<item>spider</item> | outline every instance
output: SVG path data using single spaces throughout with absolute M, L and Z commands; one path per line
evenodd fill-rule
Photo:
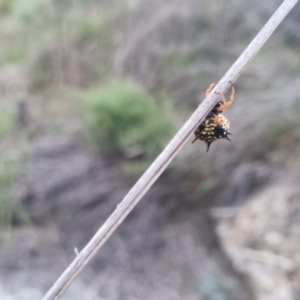
M 204 121 L 197 128 L 194 133 L 195 134 L 195 138 L 192 143 L 199 139 L 205 142 L 207 146 L 206 153 L 209 150 L 211 143 L 219 139 L 226 139 L 231 141 L 227 136 L 232 134 L 229 131 L 229 121 L 221 114 L 231 106 L 234 100 L 235 90 L 232 83 L 230 81 L 231 85 L 231 92 L 229 100 L 227 101 L 224 95 L 220 95 L 222 100 L 218 102 L 206 117 Z M 206 98 L 216 84 L 213 82 L 206 90 L 205 96 Z

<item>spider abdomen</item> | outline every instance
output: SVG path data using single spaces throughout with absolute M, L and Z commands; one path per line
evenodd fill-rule
M 213 108 L 208 114 L 205 119 L 198 127 L 194 132 L 195 138 L 192 143 L 199 139 L 203 141 L 207 144 L 207 148 L 206 153 L 209 149 L 211 143 L 219 139 L 225 139 L 230 140 L 227 136 L 231 134 L 229 131 L 229 121 L 221 114 L 231 106 L 234 100 L 235 91 L 232 83 L 230 80 L 231 86 L 231 92 L 229 100 L 227 101 L 224 95 L 220 95 L 221 99 Z M 213 82 L 207 89 L 205 95 L 207 97 L 215 85 Z
M 211 143 L 219 139 L 225 139 L 230 140 L 227 136 L 231 134 L 229 131 L 229 122 L 226 118 L 226 117 L 220 114 L 215 116 L 207 118 L 201 123 L 195 131 L 195 140 L 199 139 L 203 141 L 207 144 L 207 151 L 208 151 Z

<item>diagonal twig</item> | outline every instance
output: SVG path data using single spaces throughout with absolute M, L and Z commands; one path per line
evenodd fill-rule
M 42 300 L 53 300 L 58 299 L 81 271 L 84 267 L 93 257 L 122 222 L 130 212 L 145 194 L 168 165 L 186 142 L 195 129 L 203 120 L 217 102 L 220 95 L 216 93 L 224 94 L 230 86 L 230 81 L 233 82 L 237 79 L 244 69 L 255 56 L 261 48 L 285 17 L 299 0 L 285 0 L 257 35 L 206 98 L 203 102 L 191 116 L 162 152 L 132 188 L 115 210 L 90 241 L 58 279 Z

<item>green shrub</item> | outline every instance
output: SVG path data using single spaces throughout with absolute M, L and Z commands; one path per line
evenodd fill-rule
M 92 137 L 102 149 L 111 150 L 115 150 L 125 152 L 131 149 L 140 149 L 139 152 L 149 158 L 155 157 L 162 149 L 166 144 L 173 132 L 173 127 L 163 110 L 164 104 L 162 102 L 159 108 L 155 100 L 148 94 L 139 87 L 129 82 L 120 81 L 114 80 L 105 87 L 100 89 L 94 89 L 86 92 L 83 96 L 89 107 L 88 120 Z
M 8 112 L 4 110 L 2 111 L 0 111 L 0 140 L 4 137 L 11 128 L 12 127 L 13 119 L 12 115 Z
M 13 3 L 13 12 L 19 21 L 26 23 L 30 22 L 35 15 L 39 12 L 41 6 L 50 1 L 45 0 L 41 1 L 39 0 L 15 0 Z

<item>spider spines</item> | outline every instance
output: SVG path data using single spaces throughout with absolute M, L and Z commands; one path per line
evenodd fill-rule
M 198 139 L 197 135 L 194 140 L 193 139 L 192 144 L 197 140 L 198 140 Z
M 208 152 L 211 144 L 213 142 L 206 142 L 207 146 L 206 152 Z

